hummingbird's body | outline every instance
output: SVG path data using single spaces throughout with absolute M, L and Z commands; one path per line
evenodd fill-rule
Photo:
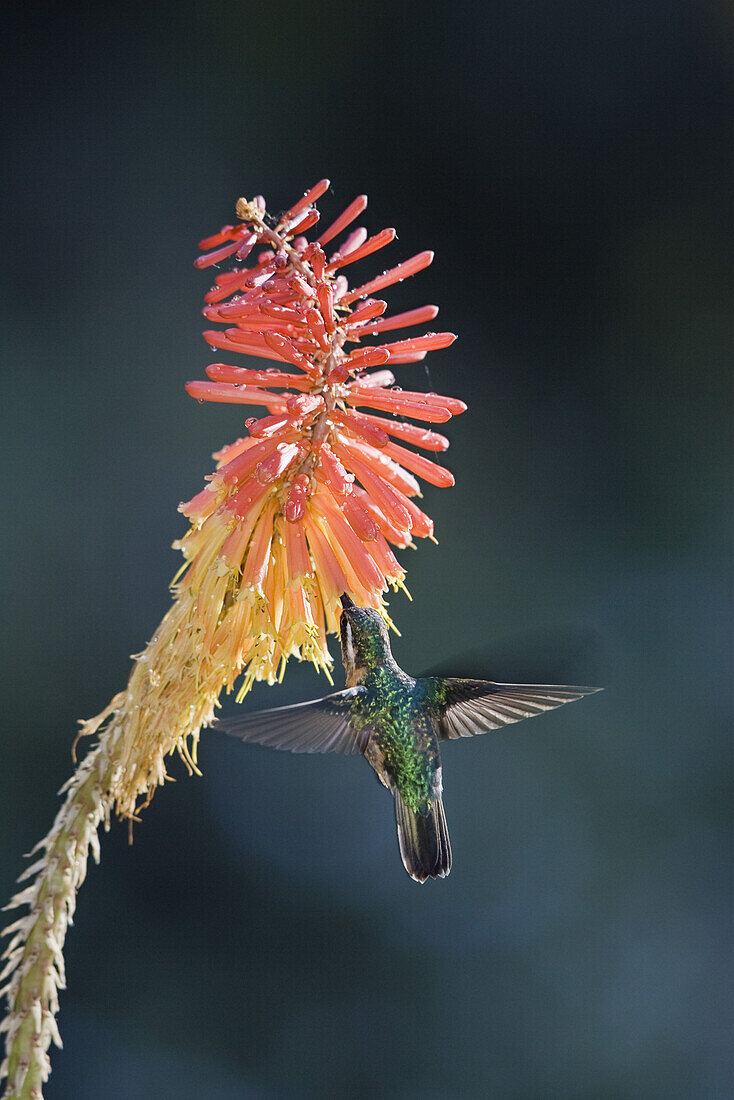
M 332 751 L 363 754 L 383 784 L 394 794 L 399 845 L 405 869 L 417 881 L 448 875 L 452 858 L 443 806 L 440 741 L 473 735 L 521 720 L 598 690 L 591 688 L 499 684 L 489 681 L 435 677 L 413 679 L 393 659 L 385 621 L 377 610 L 357 607 L 345 594 L 340 624 L 342 658 L 346 677 L 346 689 L 326 698 L 255 714 L 225 725 L 225 731 L 243 739 L 296 752 Z
M 404 672 L 393 658 L 384 620 L 378 613 L 346 604 L 341 617 L 341 644 L 347 687 L 363 689 L 352 702 L 352 722 L 370 731 L 362 752 L 380 780 L 394 794 L 399 842 L 404 865 L 413 878 L 423 881 L 428 877 L 447 876 L 451 867 L 451 851 L 442 800 L 442 776 L 438 735 L 428 707 L 428 681 L 414 679 Z

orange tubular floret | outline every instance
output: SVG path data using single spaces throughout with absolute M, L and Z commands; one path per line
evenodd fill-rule
M 336 252 L 332 254 L 331 262 L 338 261 L 350 254 L 355 252 L 368 240 L 368 232 L 364 227 L 354 228 L 342 245 Z M 316 272 L 318 278 L 322 278 L 324 273 L 323 270 L 320 274 Z M 324 264 L 324 272 L 326 269 L 326 264 Z
M 309 261 L 317 283 L 321 283 L 324 278 L 326 263 L 326 258 L 322 248 L 316 241 L 306 247 L 303 254 L 305 259 Z
M 383 365 L 392 357 L 388 347 L 375 347 L 373 348 L 360 348 L 352 352 L 348 357 L 347 362 L 351 370 L 355 371 Z
M 240 490 L 231 497 L 227 503 L 228 510 L 239 520 L 248 518 L 250 510 L 261 502 L 267 495 L 269 491 L 268 487 L 264 486 L 255 479 L 248 479 Z
M 304 218 L 296 225 L 288 229 L 283 235 L 289 238 L 300 235 L 306 232 L 318 222 L 320 217 L 319 213 L 315 210 L 311 210 L 305 214 Z
M 251 418 L 245 422 L 254 441 L 267 438 L 271 438 L 293 422 L 291 415 L 283 415 L 281 416 L 270 416 L 258 419 Z
M 375 370 L 369 374 L 360 374 L 356 382 L 363 392 L 365 388 L 372 390 L 376 388 L 387 389 L 395 385 L 396 380 L 392 371 L 384 369 L 382 370 Z
M 316 620 L 310 598 L 302 584 L 287 583 L 285 591 L 288 608 L 288 616 L 291 623 L 307 630 L 313 630 L 316 626 Z
M 404 391 L 409 398 L 421 398 L 426 402 L 442 408 L 447 408 L 452 415 L 458 415 L 466 411 L 467 407 L 465 403 L 458 399 L 430 392 L 426 393 L 408 391 Z
M 255 445 L 257 441 L 249 437 L 243 437 L 230 444 L 224 446 L 218 451 L 213 453 L 212 457 L 216 460 L 218 464 L 217 469 L 219 469 L 237 455 Z M 211 475 L 209 480 L 213 479 Z
M 332 498 L 325 493 L 317 492 L 310 502 L 320 526 L 346 570 L 353 570 L 359 582 L 367 591 L 374 590 L 382 591 L 384 587 L 384 578 L 374 561 L 366 550 L 363 542 L 354 531 Z
M 334 311 L 334 307 L 333 290 L 329 284 L 322 284 L 317 291 L 317 297 L 327 331 L 333 332 L 336 326 L 336 317 Z
M 399 438 L 430 451 L 445 451 L 449 446 L 448 438 L 440 434 L 420 427 L 420 426 L 363 413 L 358 416 L 359 421 L 365 421 L 377 430 Z M 345 422 L 349 422 L 345 416 Z
M 231 325 L 233 321 L 238 333 L 260 335 L 266 327 L 270 330 L 288 334 L 295 329 L 300 337 L 305 334 L 305 324 L 266 316 L 258 311 L 248 310 L 247 312 L 225 313 L 223 307 L 211 306 L 202 312 L 207 319 L 215 322 Z
M 406 353 L 391 355 L 391 362 L 394 364 L 400 364 L 420 362 L 424 359 L 427 353 L 424 351 L 420 352 Z
M 390 441 L 387 432 L 381 427 L 369 422 L 368 418 L 352 412 L 344 413 L 336 409 L 332 414 L 332 419 L 342 424 L 348 431 L 376 447 L 383 447 Z M 379 418 L 369 418 L 375 421 Z
M 301 453 L 302 449 L 302 444 L 279 442 L 276 446 L 276 450 L 258 464 L 256 471 L 257 480 L 264 485 L 270 484 L 283 474 Z
M 239 569 L 242 564 L 250 538 L 257 522 L 265 499 L 265 491 L 263 490 L 254 497 L 244 517 L 225 540 L 220 551 L 219 557 L 234 568 Z
M 279 535 L 285 549 L 287 572 L 292 579 L 302 578 L 311 574 L 313 569 L 309 553 L 303 521 L 299 520 L 290 522 L 280 517 L 278 521 L 278 529 Z
M 428 483 L 441 488 L 452 487 L 455 483 L 454 476 L 450 471 L 426 458 L 394 443 L 389 443 L 384 449 L 384 453 Z
M 324 595 L 325 604 L 333 604 L 337 602 L 341 593 L 347 591 L 349 587 L 346 578 L 330 544 L 316 523 L 314 518 L 307 512 L 304 523 L 309 549 L 316 568 L 316 573 Z
M 339 565 L 346 580 L 345 591 L 351 594 L 356 603 L 361 606 L 372 606 L 375 599 L 379 601 L 385 586 L 383 581 L 381 588 L 374 590 L 364 586 L 344 551 L 337 541 L 327 525 L 327 521 L 317 515 L 314 518 L 314 525 L 321 533 Z
M 310 494 L 309 480 L 307 476 L 301 474 L 295 478 L 290 488 L 283 510 L 286 520 L 293 523 L 303 518 L 306 508 L 307 501 Z
M 411 542 L 411 533 L 409 528 L 402 530 L 392 523 L 365 490 L 356 485 L 352 495 L 365 509 L 376 524 L 380 531 L 388 541 L 401 548 L 407 547 Z
M 275 331 L 264 331 L 263 337 L 266 344 L 272 350 L 283 360 L 299 367 L 307 373 L 314 374 L 314 364 L 300 352 L 296 348 L 290 340 Z
M 242 573 L 241 588 L 262 588 L 267 572 L 273 535 L 273 522 L 278 502 L 272 499 L 265 507 L 262 512 L 252 537 Z
M 199 525 L 215 511 L 218 505 L 218 495 L 214 489 L 207 486 L 187 502 L 182 502 L 179 506 L 178 510 L 189 519 Z
M 300 418 L 309 418 L 314 414 L 323 410 L 324 406 L 324 400 L 321 395 L 313 394 L 302 394 L 291 396 L 287 398 L 287 407 L 291 415 Z
M 265 343 L 264 338 L 260 338 L 259 334 L 252 333 L 248 334 L 236 329 L 228 329 L 224 334 L 214 330 L 207 330 L 203 335 L 210 347 L 223 349 L 264 358 L 278 362 L 284 362 L 283 357 L 272 351 Z
M 395 557 L 384 536 L 378 531 L 377 536 L 366 544 L 366 548 L 381 572 L 387 580 L 401 583 L 405 576 L 405 571 Z
M 323 480 L 332 493 L 343 496 L 351 492 L 354 475 L 348 473 L 341 461 L 335 455 L 329 445 L 325 443 L 319 448 L 319 461 L 314 474 L 319 480 Z
M 386 517 L 400 530 L 411 530 L 411 516 L 404 503 L 405 496 L 394 488 L 378 475 L 363 461 L 338 445 L 335 449 L 338 456 L 343 458 L 349 465 L 361 483 L 363 487 L 385 513 Z
M 263 584 L 263 592 L 268 616 L 272 625 L 272 631 L 275 635 L 273 653 L 269 655 L 268 668 L 274 677 L 276 665 L 284 658 L 288 657 L 284 651 L 281 630 L 283 616 L 285 589 L 285 580 L 282 568 L 282 553 L 275 539 L 273 539 L 270 556 L 269 564 Z M 272 633 L 268 629 L 268 636 Z
M 272 319 L 303 326 L 304 318 L 300 310 L 291 309 L 284 306 L 268 304 L 262 304 L 259 309 L 259 313 Z
M 245 482 L 256 470 L 260 463 L 274 453 L 280 444 L 293 442 L 298 436 L 292 431 L 258 442 L 235 457 L 218 471 L 217 478 L 219 482 L 232 484 Z
M 326 332 L 326 327 L 323 319 L 319 311 L 314 308 L 310 308 L 306 314 L 306 321 L 311 334 L 320 346 L 323 351 L 331 351 L 331 344 L 330 339 Z
M 424 404 L 442 410 L 448 411 L 450 415 L 457 415 L 465 411 L 467 406 L 458 399 L 433 393 L 425 393 L 418 391 L 398 390 L 400 391 L 389 391 L 389 395 L 399 400 L 405 400 L 410 403 Z M 355 384 L 350 391 L 360 394 L 364 392 L 364 384 Z
M 355 440 L 347 440 L 344 436 L 339 436 L 340 443 L 350 456 L 351 461 L 356 454 L 370 467 L 375 474 L 407 496 L 420 495 L 420 486 L 416 479 L 401 466 L 386 455 L 384 450 L 378 450 L 368 444 Z
M 411 533 L 419 537 L 433 538 L 434 525 L 432 520 L 413 503 L 412 499 L 404 498 L 403 502 L 405 507 L 409 513 L 411 521 Z
M 379 532 L 379 527 L 367 510 L 353 492 L 342 501 L 342 509 L 350 525 L 362 541 L 372 541 Z

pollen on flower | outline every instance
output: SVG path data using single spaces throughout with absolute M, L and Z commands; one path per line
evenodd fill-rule
M 217 269 L 214 285 L 205 295 L 204 317 L 220 327 L 204 331 L 210 347 L 270 361 L 264 370 L 221 361 L 206 366 L 207 379 L 189 382 L 186 391 L 199 400 L 265 407 L 265 414 L 245 420 L 249 435 L 219 450 L 208 486 L 181 507 L 192 527 L 177 544 L 187 560 L 177 591 L 189 596 L 202 643 L 211 648 L 228 690 L 242 671 L 240 698 L 256 679 L 277 680 L 290 656 L 309 660 L 329 675 L 328 633 L 338 631 L 339 596 L 346 591 L 359 604 L 385 610 L 384 593 L 404 586 L 405 571 L 392 550 L 414 545 L 415 538 L 433 538 L 433 521 L 413 503 L 421 493 L 419 479 L 440 488 L 454 485 L 452 473 L 412 447 L 431 453 L 447 449 L 448 439 L 423 425 L 442 424 L 466 408 L 460 399 L 398 388 L 390 366 L 419 362 L 429 352 L 451 346 L 454 333 L 433 331 L 392 340 L 382 335 L 434 321 L 439 309 L 432 304 L 389 316 L 386 301 L 371 296 L 421 271 L 433 261 L 433 252 L 423 251 L 351 290 L 344 270 L 391 244 L 396 235 L 392 227 L 371 235 L 353 224 L 366 208 L 367 196 L 359 196 L 313 241 L 306 236 L 320 221 L 315 204 L 330 185 L 322 179 L 277 219 L 268 216 L 262 196 L 236 203 L 238 222 L 199 242 L 204 253 L 194 263 L 202 270 L 231 261 L 231 270 Z

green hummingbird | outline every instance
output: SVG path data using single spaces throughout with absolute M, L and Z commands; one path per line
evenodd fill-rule
M 343 594 L 340 621 L 341 649 L 347 688 L 317 700 L 259 712 L 221 724 L 224 731 L 243 740 L 297 753 L 332 752 L 362 754 L 394 797 L 399 848 L 406 872 L 417 882 L 448 875 L 453 861 L 442 797 L 441 741 L 473 736 L 531 717 L 602 689 L 588 687 L 505 684 L 482 680 L 432 676 L 416 679 L 404 672 L 393 658 L 385 620 L 377 610 L 355 606 L 348 594 Z

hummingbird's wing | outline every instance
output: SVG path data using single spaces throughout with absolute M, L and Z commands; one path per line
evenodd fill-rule
M 367 727 L 357 728 L 351 723 L 354 716 L 352 709 L 366 691 L 364 687 L 354 687 L 316 700 L 254 713 L 217 723 L 217 728 L 241 740 L 296 753 L 336 752 L 357 754 L 363 752 L 371 732 Z
M 455 739 L 472 736 L 523 720 L 600 690 L 593 687 L 502 684 L 489 681 L 455 678 L 428 677 L 429 686 L 426 701 L 438 728 L 440 739 Z

